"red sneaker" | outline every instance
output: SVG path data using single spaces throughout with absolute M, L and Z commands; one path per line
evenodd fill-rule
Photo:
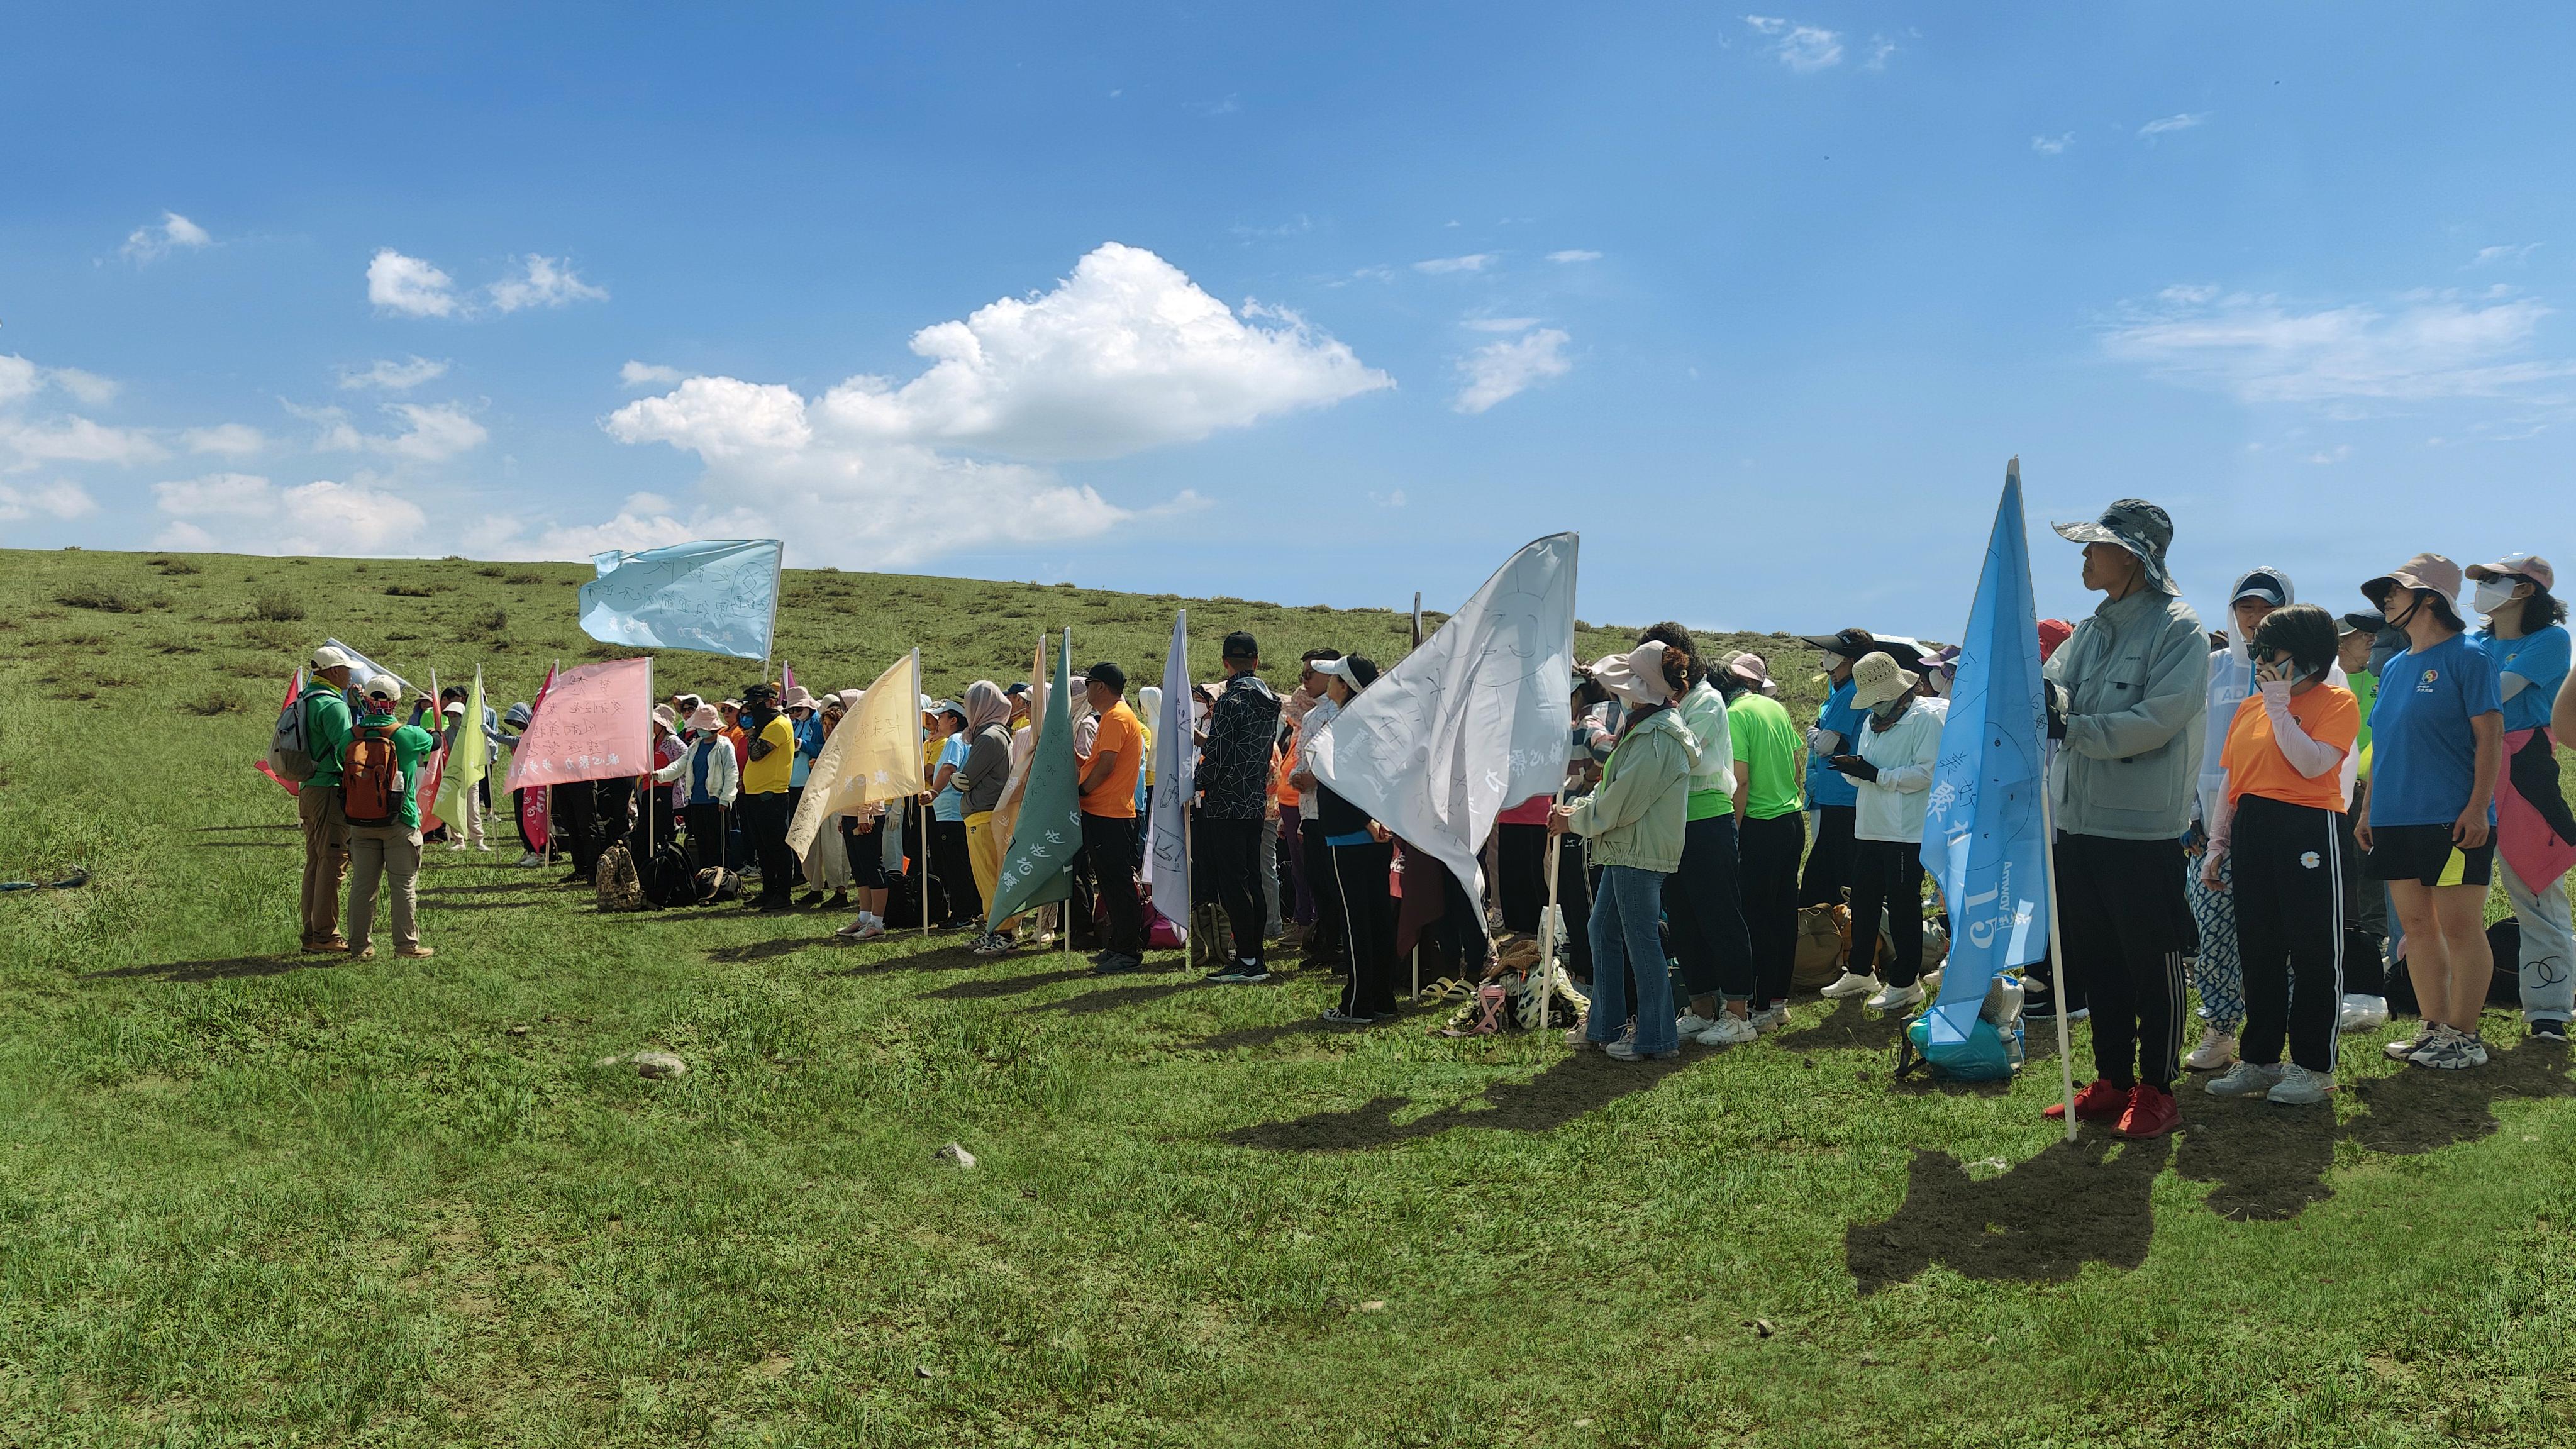
M 2178 1107 L 2172 1091 L 2141 1082 L 2133 1089 L 2126 1108 L 2112 1130 L 2120 1136 L 2133 1139 L 2161 1138 L 2175 1131 L 2180 1122 Z
M 2131 1092 L 2098 1078 L 2077 1093 L 2075 1100 L 2075 1114 L 2080 1121 L 2111 1122 L 2120 1119 L 2129 1105 Z M 2051 1120 L 2064 1121 L 2065 1104 L 2059 1101 L 2045 1109 L 2044 1116 Z

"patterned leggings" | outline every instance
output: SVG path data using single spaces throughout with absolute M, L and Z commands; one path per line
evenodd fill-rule
M 2202 856 L 2185 855 L 2187 898 L 2199 932 L 2199 951 L 2192 964 L 2191 977 L 2199 998 L 2198 1015 L 2210 1026 L 2233 1035 L 2241 1029 L 2245 1015 L 2243 967 L 2237 929 L 2237 908 L 2232 890 L 2210 891 L 2201 883 Z M 2233 885 L 2233 861 L 2222 861 L 2221 877 Z

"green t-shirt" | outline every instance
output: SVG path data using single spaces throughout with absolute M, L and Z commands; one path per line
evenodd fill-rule
M 2366 779 L 2370 773 L 2371 756 L 2369 752 L 2372 738 L 2369 722 L 2379 683 L 2376 675 L 2366 672 L 2358 672 L 2348 675 L 2347 686 L 2358 703 L 2361 721 L 2355 745 L 2360 763 L 2358 772 L 2360 777 Z
M 302 701 L 308 749 L 315 765 L 310 784 L 336 788 L 342 777 L 342 759 L 351 734 L 351 716 L 345 700 L 338 691 L 325 681 L 309 685 Z
M 1729 722 L 1734 757 L 1747 783 L 1747 818 L 1769 820 L 1803 809 L 1801 784 L 1807 759 L 1806 741 L 1785 708 L 1775 700 L 1748 690 L 1728 702 Z
M 410 828 L 420 824 L 417 797 L 422 782 L 420 765 L 438 748 L 438 738 L 422 727 L 409 724 L 395 725 L 393 715 L 387 713 L 362 717 L 359 726 L 391 727 L 391 739 L 406 786 L 398 816 L 400 823 Z M 342 756 L 335 756 L 332 771 L 335 784 L 340 778 Z M 356 737 L 353 729 L 350 735 L 351 742 Z

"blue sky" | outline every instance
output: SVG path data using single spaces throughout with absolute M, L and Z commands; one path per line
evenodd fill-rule
M 2006 455 L 2019 452 L 2039 519 L 2144 495 L 2177 516 L 2176 570 L 2206 614 L 2240 568 L 2276 563 L 2321 602 L 2420 548 L 2472 561 L 2526 548 L 2567 559 L 2576 254 L 2564 149 L 2576 126 L 2576 12 L 2367 5 L 1806 5 L 1754 12 L 1656 5 L 254 7 L 248 15 L 99 4 L 20 15 L 0 75 L 0 542 L 581 558 L 592 549 L 753 532 L 789 539 L 789 561 L 1343 604 L 1453 603 L 1528 537 L 1580 529 L 1586 618 L 1958 634 Z M 2081 611 L 2072 546 L 2036 539 L 2042 609 Z

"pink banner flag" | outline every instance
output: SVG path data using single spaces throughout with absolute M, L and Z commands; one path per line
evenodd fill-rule
M 531 851 L 546 853 L 551 833 L 551 803 L 549 791 L 542 787 L 522 790 L 511 787 L 517 800 L 523 839 Z M 559 665 L 549 667 L 531 707 L 531 724 L 542 712 L 559 670 Z M 513 761 L 519 752 L 514 748 Z
M 529 724 L 513 754 L 507 784 L 510 789 L 532 789 L 587 780 L 632 777 L 652 769 L 651 733 L 652 677 L 649 657 L 576 667 L 559 673 L 546 695 L 543 708 Z
M 780 686 L 780 694 L 783 699 L 795 690 L 797 681 L 792 669 L 782 661 L 781 668 L 782 676 Z

